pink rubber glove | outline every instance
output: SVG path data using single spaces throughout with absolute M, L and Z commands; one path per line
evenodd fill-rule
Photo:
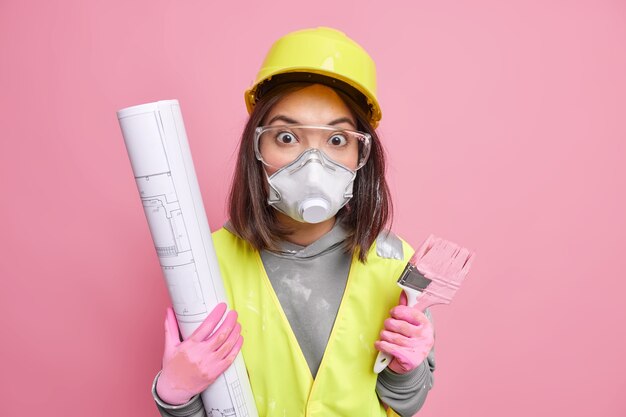
M 157 393 L 162 400 L 173 405 L 185 404 L 195 395 L 205 390 L 220 375 L 229 367 L 236 357 L 242 345 L 241 327 L 237 321 L 237 313 L 233 310 L 229 311 L 223 322 L 215 332 L 211 334 L 226 311 L 226 303 L 220 303 L 212 311 L 203 322 L 186 341 L 181 342 L 175 315 L 171 307 L 167 309 L 165 324 L 165 346 L 163 360 L 163 369 L 158 379 L 156 389 Z
M 391 370 L 399 374 L 404 374 L 414 369 L 422 363 L 430 351 L 434 343 L 434 330 L 432 324 L 425 314 L 417 309 L 407 306 L 406 295 L 402 291 L 399 304 L 390 311 L 391 317 L 385 320 L 383 329 L 380 334 L 380 339 L 374 343 L 377 350 L 390 354 L 394 358 L 388 366 Z

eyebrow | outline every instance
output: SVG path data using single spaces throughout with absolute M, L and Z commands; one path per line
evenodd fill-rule
M 290 124 L 301 124 L 296 120 L 291 118 L 284 115 L 277 115 L 271 119 L 268 123 L 270 125 L 276 121 L 283 121 Z M 356 129 L 354 122 L 350 118 L 346 117 L 341 117 L 330 122 L 326 125 L 334 125 L 342 123 L 348 123 Z

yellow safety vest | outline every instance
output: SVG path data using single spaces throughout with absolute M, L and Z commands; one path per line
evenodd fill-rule
M 375 245 L 371 248 L 365 266 L 353 256 L 345 291 L 316 378 L 312 377 L 309 367 L 266 273 L 259 253 L 246 242 L 223 228 L 212 234 L 230 307 L 238 312 L 244 340 L 242 351 L 258 411 L 260 417 L 296 417 L 300 416 L 315 417 L 345 416 L 372 417 L 396 415 L 390 408 L 386 411 L 375 393 L 377 375 L 372 371 L 377 352 L 374 346 L 390 309 L 398 303 L 400 288 L 394 284 L 414 251 L 406 242 L 402 241 L 404 260 L 382 258 L 377 255 Z

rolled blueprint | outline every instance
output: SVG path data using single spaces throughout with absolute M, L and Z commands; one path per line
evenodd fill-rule
M 178 100 L 165 100 L 121 109 L 117 113 L 118 118 L 149 227 L 182 336 L 186 340 L 206 317 L 217 303 L 227 301 L 194 167 Z M 208 416 L 258 417 L 241 352 L 232 364 L 201 396 Z

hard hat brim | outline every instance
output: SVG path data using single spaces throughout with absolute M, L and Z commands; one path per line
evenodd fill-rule
M 269 83 L 283 75 L 288 74 L 293 76 L 283 78 L 292 81 L 303 81 L 320 82 L 333 88 L 339 88 L 355 98 L 355 92 L 361 97 L 356 101 L 364 104 L 364 109 L 369 115 L 369 122 L 373 128 L 376 128 L 382 116 L 379 104 L 374 94 L 362 85 L 353 80 L 330 71 L 325 71 L 318 68 L 306 67 L 298 66 L 300 67 L 283 68 L 265 75 L 266 76 L 254 83 L 254 85 L 245 91 L 244 97 L 248 113 L 251 114 L 257 101 L 274 86 L 289 81 L 280 80 L 267 89 Z M 342 88 L 342 84 L 349 86 L 350 90 L 346 91 Z M 311 75 L 313 74 L 325 77 L 308 77 L 307 74 Z M 333 82 L 337 79 L 340 83 Z M 263 90 L 263 94 L 258 93 Z

